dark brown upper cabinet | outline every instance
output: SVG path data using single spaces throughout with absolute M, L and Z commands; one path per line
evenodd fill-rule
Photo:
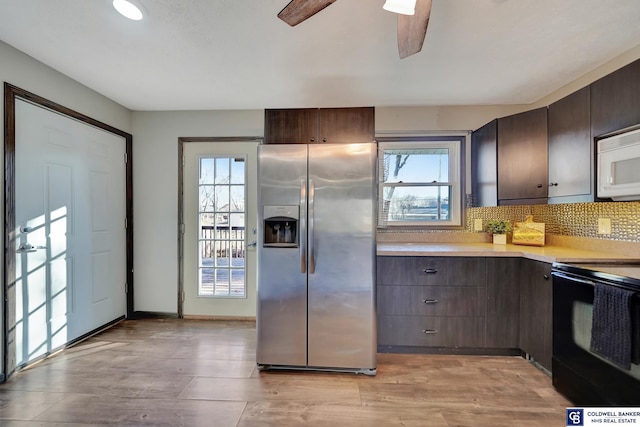
M 265 144 L 273 144 L 343 143 L 372 142 L 375 138 L 375 124 L 374 107 L 359 107 L 355 108 L 291 109 L 265 109 Z
M 296 143 L 300 144 L 309 143 L 315 143 L 317 138 L 318 124 L 318 109 L 312 108 L 310 109 L 271 109 L 265 110 L 265 143 L 269 144 L 280 143 Z
M 473 206 L 496 206 L 498 198 L 497 191 L 497 118 L 473 132 L 471 138 L 471 152 L 472 160 L 471 164 L 472 184 L 472 193 L 474 197 Z
M 525 204 L 543 204 L 547 202 L 548 186 L 548 151 L 547 108 L 544 107 L 498 119 L 497 138 L 498 204 L 502 205 Z
M 640 124 L 640 59 L 602 78 L 591 84 L 591 130 L 593 138 L 628 127 Z
M 594 163 L 594 146 L 591 136 L 590 103 L 590 91 L 588 86 L 550 105 L 548 111 L 548 122 L 549 138 L 548 142 L 549 156 L 549 186 L 548 191 L 549 203 L 562 203 L 589 202 L 594 200 L 593 193 L 594 181 L 593 177 Z

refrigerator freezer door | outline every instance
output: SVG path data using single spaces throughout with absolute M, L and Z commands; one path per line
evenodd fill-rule
M 376 363 L 375 266 L 375 178 L 377 152 L 375 143 L 358 144 L 325 144 L 309 145 L 309 204 L 309 224 L 308 335 L 308 367 L 323 367 L 375 369 Z
M 306 201 L 307 145 L 260 145 L 258 149 L 259 163 L 258 167 L 259 197 L 259 206 L 278 205 L 300 206 L 300 223 L 299 248 L 287 247 L 263 247 L 263 236 L 258 232 L 258 292 L 257 315 L 257 363 L 261 365 L 278 365 L 305 366 L 307 362 L 307 281 L 306 268 L 300 254 L 305 255 L 306 239 Z M 259 208 L 259 229 L 263 230 L 264 212 Z

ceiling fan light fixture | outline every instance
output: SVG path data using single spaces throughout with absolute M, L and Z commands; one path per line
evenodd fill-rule
M 399 14 L 408 15 L 415 15 L 415 8 L 416 0 L 386 0 L 385 4 L 383 5 L 383 9 L 392 12 Z
M 137 21 L 142 19 L 143 17 L 142 11 L 139 7 L 127 0 L 113 0 L 113 6 L 120 14 L 129 19 Z

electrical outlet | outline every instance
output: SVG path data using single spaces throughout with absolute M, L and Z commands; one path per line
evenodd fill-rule
M 475 219 L 474 222 L 474 231 L 482 231 L 483 229 L 483 220 L 481 219 Z
M 599 218 L 598 221 L 598 234 L 607 234 L 605 235 L 611 234 L 611 219 L 609 218 Z

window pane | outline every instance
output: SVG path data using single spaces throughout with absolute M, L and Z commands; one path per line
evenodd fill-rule
M 217 241 L 215 244 L 216 251 L 215 258 L 215 263 L 216 267 L 229 267 L 229 241 Z
M 245 193 L 245 189 L 243 185 L 231 185 L 230 188 L 230 202 L 231 202 L 229 211 L 234 212 L 244 212 L 244 208 L 245 200 L 244 201 Z
M 213 184 L 214 180 L 214 159 L 209 158 L 205 158 L 200 160 L 200 179 L 199 184 Z
M 215 201 L 216 203 L 215 210 L 219 212 L 229 212 L 229 186 L 223 185 L 215 185 Z
M 230 160 L 229 158 L 217 158 L 215 161 L 215 169 L 216 167 L 215 176 L 215 184 L 229 184 L 229 178 L 230 172 L 229 168 Z
M 446 148 L 417 148 L 415 149 L 388 149 L 384 150 L 384 166 L 383 178 L 384 182 L 422 183 L 439 182 L 449 182 L 449 150 Z
M 450 220 L 449 204 L 451 188 L 450 186 L 430 186 L 428 187 L 384 187 L 384 194 L 383 208 L 388 215 L 386 216 L 388 222 L 395 221 L 411 222 L 426 221 L 446 221 Z
M 229 295 L 230 291 L 229 281 L 230 277 L 229 270 L 225 268 L 216 268 L 215 271 L 215 296 L 224 296 Z
M 231 184 L 245 184 L 245 163 L 243 158 L 234 158 L 232 162 L 231 176 L 230 181 Z
M 215 200 L 215 187 L 211 185 L 201 185 L 199 189 L 199 208 L 200 212 L 213 212 L 214 208 Z
M 246 284 L 245 279 L 245 194 L 246 190 L 244 184 L 245 166 L 243 158 L 221 157 L 201 159 L 200 164 L 199 207 L 199 231 L 199 283 L 198 296 L 233 297 L 245 297 Z

